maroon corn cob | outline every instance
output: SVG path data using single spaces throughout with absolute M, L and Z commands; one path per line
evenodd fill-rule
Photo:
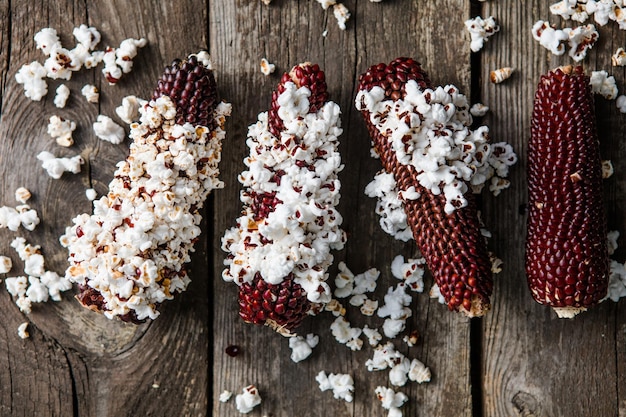
M 362 112 L 375 148 L 386 171 L 393 174 L 399 191 L 404 191 L 413 186 L 421 195 L 417 200 L 404 200 L 405 212 L 415 240 L 450 310 L 462 312 L 470 317 L 483 315 L 490 307 L 490 297 L 493 285 L 491 267 L 485 241 L 481 234 L 475 199 L 471 192 L 466 193 L 467 206 L 455 210 L 450 214 L 444 213 L 445 197 L 441 194 L 436 196 L 420 185 L 417 179 L 418 172 L 414 166 L 399 163 L 387 135 L 383 134 L 370 121 L 370 113 L 364 109 Z M 359 89 L 368 91 L 377 86 L 385 90 L 385 99 L 395 101 L 405 97 L 405 85 L 410 80 L 416 81 L 421 89 L 432 88 L 429 78 L 418 62 L 409 58 L 397 58 L 388 65 L 382 63 L 371 67 L 359 78 Z
M 602 178 L 598 139 L 596 129 L 593 97 L 589 81 L 582 68 L 569 66 L 556 69 L 541 77 L 535 96 L 528 153 L 529 214 L 526 250 L 526 272 L 530 289 L 536 302 L 554 307 L 559 316 L 570 317 L 598 303 L 607 293 L 609 270 L 606 223 L 602 200 Z

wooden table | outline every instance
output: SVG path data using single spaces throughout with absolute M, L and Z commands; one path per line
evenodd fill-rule
M 240 212 L 238 173 L 244 169 L 246 127 L 268 108 L 271 93 L 283 71 L 302 61 L 318 62 L 325 70 L 331 98 L 341 105 L 344 130 L 340 148 L 343 160 L 341 212 L 349 239 L 345 249 L 336 253 L 330 283 L 341 259 L 357 274 L 373 266 L 381 271 L 376 299 L 397 281 L 390 275 L 390 264 L 395 255 L 416 256 L 415 244 L 395 241 L 379 229 L 374 200 L 364 196 L 364 188 L 379 168 L 379 162 L 369 157 L 369 139 L 363 121 L 353 105 L 359 75 L 372 64 L 403 56 L 417 57 L 437 85 L 454 83 L 474 102 L 483 102 L 492 109 L 482 122 L 489 125 L 493 140 L 511 142 L 521 159 L 511 172 L 511 187 L 498 197 L 482 196 L 482 218 L 493 234 L 490 246 L 504 262 L 504 270 L 496 279 L 492 310 L 482 319 L 471 320 L 449 312 L 425 293 L 414 296 L 413 313 L 407 327 L 420 333 L 419 344 L 410 348 L 399 338 L 395 346 L 409 357 L 421 359 L 433 372 L 432 382 L 396 388 L 411 398 L 403 408 L 404 416 L 626 416 L 626 312 L 623 303 L 606 302 L 573 320 L 558 320 L 550 310 L 535 303 L 527 290 L 523 265 L 526 190 L 525 159 L 534 90 L 539 76 L 557 65 L 571 63 L 570 58 L 553 56 L 532 39 L 530 28 L 539 19 L 563 22 L 549 13 L 550 0 L 492 0 L 481 3 L 465 0 L 427 1 L 385 0 L 381 3 L 345 0 L 352 15 L 345 31 L 339 29 L 333 15 L 313 0 L 275 0 L 267 7 L 260 0 L 159 2 L 136 0 L 36 2 L 17 0 L 0 2 L 0 73 L 2 102 L 0 125 L 0 205 L 16 206 L 13 193 L 20 185 L 30 189 L 42 222 L 33 232 L 0 230 L 0 253 L 14 259 L 13 275 L 21 275 L 22 264 L 9 244 L 16 235 L 42 246 L 48 268 L 63 274 L 68 256 L 57 240 L 76 214 L 91 211 L 84 192 L 89 186 L 104 194 L 116 163 L 125 157 L 129 144 L 113 145 L 97 139 L 90 127 L 99 113 L 115 117 L 114 109 L 127 94 L 148 98 L 165 64 L 207 47 L 216 62 L 220 95 L 233 104 L 220 170 L 226 188 L 214 192 L 208 202 L 204 231 L 191 265 L 193 282 L 185 293 L 163 306 L 160 319 L 137 326 L 107 319 L 80 307 L 68 292 L 62 302 L 37 305 L 27 317 L 20 313 L 2 284 L 0 291 L 0 416 L 238 416 L 233 399 L 223 404 L 217 398 L 224 389 L 238 393 L 248 384 L 256 384 L 264 400 L 251 416 L 386 416 L 374 394 L 375 386 L 389 386 L 387 372 L 368 373 L 363 363 L 373 354 L 369 346 L 356 353 L 335 342 L 328 327 L 334 318 L 328 312 L 305 322 L 300 332 L 319 334 L 320 344 L 305 362 L 292 363 L 287 339 L 266 328 L 245 324 L 237 317 L 236 286 L 221 280 L 224 255 L 219 240 Z M 116 86 L 108 86 L 99 69 L 79 71 L 68 83 L 73 93 L 65 110 L 51 104 L 58 81 L 49 81 L 49 93 L 40 103 L 28 100 L 14 77 L 21 65 L 44 58 L 32 38 L 44 26 L 57 29 L 65 45 L 73 45 L 72 29 L 83 22 L 98 28 L 103 38 L 99 46 L 115 46 L 128 37 L 145 37 L 149 44 L 138 52 L 133 71 Z M 616 174 L 604 182 L 610 230 L 626 231 L 625 117 L 611 101 L 596 99 L 603 157 L 612 160 Z M 620 46 L 626 46 L 626 35 L 612 22 L 600 29 L 601 39 L 583 63 L 587 71 L 608 69 L 621 89 L 626 88 L 624 69 L 611 67 L 610 56 Z M 81 173 L 54 180 L 45 174 L 35 156 L 42 150 L 68 154 L 80 153 L 87 161 Z M 502 28 L 478 54 L 472 54 L 463 21 L 477 14 L 496 17 Z M 314 377 L 320 371 L 352 374 L 356 386 L 353 403 L 333 399 L 330 392 L 320 392 Z M 54 113 L 77 122 L 76 144 L 69 150 L 60 149 L 46 133 L 47 120 Z M 507 66 L 516 68 L 512 78 L 497 86 L 488 81 L 489 70 Z M 354 326 L 381 326 L 382 319 L 362 316 L 352 307 L 347 316 Z M 78 90 L 88 82 L 101 89 L 100 104 L 87 103 Z M 277 73 L 267 77 L 259 73 L 259 60 L 264 57 L 277 65 Z M 18 324 L 30 321 L 30 339 L 17 338 Z M 229 344 L 242 348 L 235 358 L 224 353 Z M 625 261 L 626 251 L 619 249 L 614 259 Z

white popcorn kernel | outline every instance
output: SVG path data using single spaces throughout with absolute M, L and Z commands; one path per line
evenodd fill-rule
M 321 6 L 324 10 L 326 10 L 331 6 L 336 5 L 336 0 L 316 0 Z
M 22 339 L 26 339 L 30 337 L 28 330 L 29 323 L 28 322 L 24 322 L 18 326 L 17 332 L 19 337 Z
M 49 122 L 47 128 L 47 132 L 60 146 L 67 147 L 73 145 L 74 141 L 72 136 L 73 132 L 76 128 L 76 123 L 74 122 L 55 115 L 50 117 Z
M 365 189 L 365 194 L 370 197 L 378 199 L 376 207 L 376 212 L 380 217 L 379 222 L 382 230 L 399 240 L 406 242 L 412 239 L 412 232 L 407 222 L 406 212 L 404 211 L 403 201 L 400 197 L 396 186 L 396 182 L 392 174 L 381 171 L 375 176 L 373 181 L 368 184 Z
M 252 409 L 261 403 L 262 399 L 259 394 L 257 389 L 254 385 L 250 385 L 242 389 L 242 394 L 238 394 L 235 399 L 236 403 L 237 410 L 241 413 L 246 414 L 252 411 Z
M 408 259 L 405 264 L 403 255 L 398 255 L 392 260 L 391 269 L 392 275 L 396 278 L 404 281 L 405 285 L 413 291 L 423 293 L 424 286 L 423 277 L 425 270 L 425 259 L 421 258 L 415 259 Z
M 621 113 L 626 113 L 626 95 L 620 95 L 616 100 L 616 105 L 618 109 Z
M 489 107 L 481 103 L 475 103 L 475 104 L 471 106 L 470 110 L 469 110 L 471 115 L 475 117 L 482 117 L 486 115 L 489 110 Z
M 341 316 L 334 320 L 330 327 L 332 334 L 339 343 L 344 344 L 354 351 L 356 350 L 360 350 L 362 346 L 362 341 L 359 337 L 362 332 L 361 328 L 353 328 L 345 317 Z
M 89 27 L 84 24 L 79 25 L 81 26 L 73 28 L 73 34 L 77 42 L 82 45 L 89 50 L 94 50 L 97 45 L 101 40 L 101 36 L 98 30 L 93 27 Z
M 608 254 L 612 256 L 617 249 L 618 247 L 617 239 L 618 240 L 620 234 L 619 231 L 609 231 L 607 234 L 607 242 Z
M 476 16 L 475 18 L 469 19 L 464 22 L 466 29 L 469 31 L 471 39 L 470 50 L 477 53 L 484 45 L 488 38 L 498 32 L 500 28 L 492 15 L 485 19 L 480 16 Z
M 514 69 L 510 67 L 504 67 L 496 70 L 492 70 L 490 73 L 490 81 L 495 84 L 497 84 L 501 83 L 511 77 L 514 71 Z
M 570 47 L 569 56 L 577 62 L 582 61 L 585 57 L 589 49 L 593 47 L 598 39 L 599 35 L 594 25 L 592 23 L 587 25 L 581 26 L 571 29 L 567 28 L 562 31 L 568 34 L 569 39 L 568 42 Z
M 338 298 L 345 298 L 350 296 L 353 294 L 354 284 L 354 274 L 348 268 L 345 262 L 341 261 L 338 265 L 339 272 L 335 279 L 335 287 L 334 296 Z
M 626 268 L 625 264 L 620 263 L 614 260 L 610 260 L 610 268 L 608 290 L 606 298 L 611 300 L 615 302 L 618 302 L 620 298 L 626 297 Z
M 31 302 L 35 303 L 46 302 L 49 297 L 48 289 L 41 282 L 38 278 L 30 276 L 28 279 L 29 285 L 26 292 L 26 296 Z
M 378 330 L 374 328 L 369 328 L 366 324 L 362 330 L 363 334 L 368 338 L 368 342 L 370 346 L 374 347 L 378 346 L 380 341 L 382 340 L 382 336 Z
M 46 76 L 52 79 L 62 79 L 67 80 L 71 79 L 72 72 L 79 70 L 82 64 L 73 57 L 70 51 L 58 45 L 53 47 L 49 56 L 44 63 L 44 67 L 46 70 Z
M 311 355 L 313 349 L 319 342 L 319 336 L 312 334 L 308 334 L 305 338 L 301 336 L 296 336 L 289 338 L 289 346 L 292 351 L 291 356 L 292 361 L 297 363 L 307 358 Z
M 27 188 L 23 187 L 18 187 L 15 192 L 15 200 L 23 204 L 24 204 L 31 198 L 31 194 L 29 190 Z
M 261 0 L 263 4 L 267 6 L 268 5 L 271 3 L 271 0 Z
M 377 309 L 379 304 L 378 301 L 366 298 L 360 307 L 360 311 L 362 315 L 369 316 L 373 316 Z
M 404 386 L 408 380 L 408 375 L 411 363 L 408 359 L 405 357 L 393 364 L 389 372 L 389 381 L 391 385 L 398 386 Z
M 61 158 L 56 158 L 51 152 L 43 151 L 36 156 L 38 160 L 42 161 L 42 167 L 45 169 L 49 176 L 55 179 L 59 179 L 65 171 L 75 174 L 81 172 L 81 166 L 84 162 L 82 156 L 78 155 L 68 158 L 65 157 Z
M 340 316 L 344 316 L 346 312 L 346 310 L 343 306 L 339 301 L 335 299 L 331 299 L 324 307 L 324 311 L 329 311 L 336 317 Z
M 223 403 L 228 402 L 232 396 L 233 394 L 231 391 L 225 390 L 221 392 L 219 396 L 219 401 Z
M 351 16 L 349 11 L 346 6 L 342 3 L 338 3 L 333 5 L 333 14 L 337 21 L 338 25 L 341 30 L 346 30 L 346 23 Z
M 412 300 L 411 296 L 406 293 L 406 286 L 402 283 L 396 286 L 396 288 L 390 287 L 384 297 L 385 304 L 378 309 L 378 316 L 382 318 L 389 317 L 395 320 L 402 319 L 400 320 L 405 320 L 412 315 L 412 311 L 408 307 Z
M 614 168 L 612 163 L 611 160 L 603 160 L 602 163 L 602 179 L 606 179 L 610 177 L 614 174 Z
M 35 34 L 34 39 L 36 44 L 36 48 L 41 50 L 46 56 L 50 55 L 54 47 L 60 45 L 60 41 L 56 30 L 52 28 L 42 28 L 39 32 Z
M 56 94 L 54 99 L 54 103 L 57 108 L 64 108 L 66 104 L 70 94 L 70 90 L 69 89 L 65 84 L 62 84 L 58 86 L 56 90 Z
M 419 338 L 419 333 L 417 330 L 413 330 L 410 334 L 406 335 L 403 337 L 403 341 L 407 344 L 407 346 L 411 347 L 415 346 L 418 342 Z
M 39 101 L 48 93 L 47 84 L 44 78 L 46 77 L 47 73 L 46 69 L 37 61 L 33 61 L 32 63 L 23 65 L 18 71 L 15 76 L 16 82 L 23 85 L 25 96 L 34 101 Z
M 27 277 L 23 276 L 19 276 L 17 277 L 10 277 L 5 279 L 5 285 L 8 292 L 14 297 L 22 297 L 26 295 L 26 291 L 28 286 L 28 281 Z
M 392 339 L 398 336 L 405 329 L 406 325 L 406 319 L 395 319 L 387 318 L 383 323 L 383 334 L 388 338 Z
M 380 386 L 377 386 L 375 390 L 376 395 L 384 409 L 389 410 L 389 415 L 390 417 L 403 415 L 399 409 L 401 407 L 408 401 L 408 396 L 403 393 L 396 393 L 393 389 Z
M 134 39 L 130 38 L 122 41 L 119 47 L 116 51 L 116 64 L 122 69 L 123 73 L 129 73 L 132 69 L 133 64 L 133 60 L 136 56 L 138 52 L 138 48 L 142 48 L 147 44 L 147 40 L 143 38 L 139 39 Z
M 569 35 L 563 30 L 558 30 L 553 27 L 547 22 L 540 20 L 532 26 L 532 34 L 535 40 L 539 42 L 541 46 L 549 50 L 553 55 L 562 55 L 565 51 L 565 44 L 569 39 Z
M 121 120 L 128 124 L 130 124 L 139 119 L 139 108 L 147 103 L 146 101 L 138 98 L 135 96 L 131 95 L 123 98 L 120 106 L 115 109 L 116 113 Z
M 612 100 L 617 98 L 618 94 L 618 90 L 614 76 L 608 76 L 607 71 L 602 70 L 600 71 L 592 71 L 590 78 L 590 84 L 592 88 L 593 93 L 601 95 L 608 100 Z
M 431 378 L 431 373 L 429 368 L 425 366 L 422 362 L 414 358 L 411 362 L 409 371 L 408 372 L 408 378 L 412 381 L 419 383 L 430 382 Z
M 275 72 L 275 64 L 269 63 L 269 62 L 266 58 L 262 58 L 260 63 L 260 67 L 261 73 L 267 76 Z
M 88 200 L 91 201 L 95 200 L 97 198 L 97 194 L 96 190 L 92 188 L 87 188 L 89 189 L 86 189 L 85 193 Z
M 444 296 L 441 293 L 439 288 L 437 284 L 433 284 L 429 292 L 429 297 L 437 300 L 439 304 L 446 304 Z
M 93 125 L 94 131 L 97 137 L 101 139 L 109 142 L 113 144 L 119 144 L 123 142 L 125 135 L 124 128 L 113 121 L 110 117 L 103 115 L 98 115 L 97 120 Z
M 612 59 L 612 65 L 615 66 L 626 66 L 626 51 L 623 47 L 619 47 L 616 51 L 612 56 L 611 61 Z
M 12 267 L 12 262 L 10 258 L 6 256 L 0 256 L 0 274 L 5 274 L 10 272 Z
M 324 371 L 320 371 L 316 377 L 319 387 L 321 391 L 332 390 L 335 399 L 341 399 L 347 402 L 353 402 L 354 382 L 352 378 L 349 374 L 332 374 L 327 375 Z
M 87 84 L 83 86 L 81 90 L 81 94 L 86 98 L 88 102 L 93 103 L 98 103 L 99 101 L 99 92 L 96 86 L 89 84 Z

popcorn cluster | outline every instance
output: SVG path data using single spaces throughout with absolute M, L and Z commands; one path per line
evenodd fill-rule
M 392 173 L 386 173 L 383 169 L 375 175 L 373 180 L 365 187 L 365 195 L 377 199 L 375 212 L 380 216 L 379 222 L 382 230 L 399 240 L 406 242 L 413 238 L 412 231 L 407 222 L 407 217 L 404 208 L 402 197 L 402 193 L 398 191 L 396 182 Z
M 599 37 L 599 35 L 594 25 L 590 24 L 571 28 L 556 29 L 556 27 L 545 21 L 539 20 L 533 26 L 531 31 L 534 38 L 554 55 L 563 55 L 565 51 L 565 44 L 567 43 L 569 47 L 569 56 L 576 62 L 582 61 L 586 57 L 587 51 L 594 46 Z
M 348 374 L 336 374 L 332 373 L 328 375 L 323 371 L 320 371 L 316 377 L 319 387 L 321 391 L 332 390 L 335 399 L 341 399 L 347 402 L 353 402 L 354 382 L 352 377 Z
M 411 80 L 406 83 L 406 97 L 402 100 L 384 100 L 385 91 L 377 86 L 368 91 L 359 91 L 356 100 L 357 109 L 369 111 L 371 123 L 382 133 L 392 132 L 387 135 L 398 161 L 402 164 L 414 166 L 418 173 L 417 178 L 420 185 L 435 195 L 443 194 L 446 200 L 445 211 L 448 215 L 456 209 L 468 205 L 464 195 L 468 191 L 468 183 L 474 192 L 479 193 L 489 179 L 493 189 L 499 190 L 508 186 L 507 176 L 509 167 L 518 160 L 510 145 L 504 143 L 490 144 L 488 140 L 488 128 L 484 125 L 475 130 L 469 128 L 472 122 L 467 99 L 453 86 L 439 87 L 435 89 L 421 89 L 415 81 Z M 402 200 L 418 199 L 420 194 L 412 187 L 402 193 Z
M 469 19 L 464 22 L 466 29 L 470 32 L 471 41 L 470 48 L 472 52 L 477 52 L 481 50 L 488 38 L 492 36 L 501 29 L 492 15 L 484 19 L 480 16 L 476 16 L 476 17 Z
M 620 29 L 626 30 L 626 4 L 621 0 L 562 0 L 550 6 L 550 12 L 555 15 L 558 15 L 567 20 L 571 19 L 578 22 L 583 23 L 589 18 L 593 16 L 595 22 L 602 26 L 606 25 L 610 20 L 618 23 Z
M 396 393 L 393 389 L 379 386 L 375 389 L 376 396 L 381 402 L 381 406 L 389 411 L 388 417 L 401 417 L 402 413 L 399 408 L 409 399 L 404 393 Z
M 98 302 L 94 307 L 110 318 L 117 316 L 134 321 L 158 317 L 157 306 L 163 301 L 173 298 L 173 294 L 185 290 L 190 280 L 184 265 L 189 262 L 193 244 L 200 234 L 200 209 L 210 191 L 224 185 L 217 179 L 225 117 L 230 114 L 230 105 L 222 102 L 213 113 L 217 130 L 211 132 L 207 127 L 175 124 L 176 107 L 168 96 L 163 96 L 142 107 L 140 122 L 131 124 L 131 136 L 130 154 L 126 160 L 118 163 L 114 178 L 109 185 L 109 193 L 93 202 L 93 215 L 82 214 L 73 219 L 74 223 L 59 240 L 68 249 L 70 265 L 65 276 Z
M 392 385 L 397 386 L 404 386 L 409 380 L 419 383 L 429 382 L 431 378 L 431 371 L 422 362 L 417 359 L 410 360 L 400 352 L 396 350 L 392 342 L 387 342 L 386 344 L 377 346 L 374 351 L 373 357 L 367 360 L 365 364 L 369 372 L 389 369 L 389 380 Z
M 600 71 L 592 71 L 590 78 L 590 84 L 592 88 L 593 93 L 602 95 L 605 99 L 610 100 L 616 99 L 618 96 L 618 89 L 616 85 L 615 77 L 608 75 L 607 71 L 602 70 Z

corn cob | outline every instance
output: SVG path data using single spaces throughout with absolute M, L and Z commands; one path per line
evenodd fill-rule
M 131 124 L 130 137 L 132 141 L 128 158 L 118 164 L 107 195 L 94 202 L 93 215 L 82 214 L 73 219 L 73 224 L 59 240 L 68 249 L 70 265 L 65 276 L 80 287 L 77 298 L 83 306 L 121 320 L 137 323 L 158 317 L 158 306 L 176 293 L 184 291 L 190 281 L 186 267 L 195 242 L 200 234 L 201 209 L 210 191 L 224 186 L 217 178 L 225 118 L 230 112 L 230 104 L 219 102 L 208 53 L 202 52 L 183 61 L 177 60 L 167 67 L 149 103 L 142 107 L 140 122 Z
M 240 315 L 244 321 L 257 324 L 265 324 L 284 334 L 288 334 L 300 325 L 306 315 L 314 315 L 331 299 L 326 270 L 333 260 L 330 249 L 341 249 L 345 242 L 345 234 L 340 228 L 342 218 L 335 208 L 339 201 L 340 183 L 336 174 L 343 168 L 337 148 L 337 138 L 341 133 L 338 105 L 328 100 L 324 74 L 317 65 L 306 63 L 296 66 L 282 77 L 272 97 L 270 111 L 259 114 L 257 122 L 249 127 L 247 144 L 250 149 L 250 156 L 244 160 L 248 169 L 238 177 L 244 187 L 241 193 L 241 200 L 244 206 L 236 226 L 227 231 L 222 240 L 222 249 L 228 253 L 222 278 L 238 284 Z
M 556 69 L 541 77 L 535 96 L 528 155 L 529 214 L 526 250 L 526 271 L 531 292 L 536 301 L 553 307 L 560 317 L 571 317 L 598 303 L 607 293 L 609 270 L 606 223 L 602 200 L 602 177 L 598 138 L 595 123 L 594 103 L 589 80 L 582 68 L 569 66 Z
M 486 126 L 471 132 L 468 127 L 471 123 L 467 101 L 454 86 L 434 89 L 427 75 L 418 62 L 409 58 L 398 58 L 389 64 L 374 65 L 360 76 L 356 105 L 363 115 L 373 142 L 374 151 L 380 157 L 384 170 L 394 176 L 414 238 L 450 310 L 462 312 L 470 317 L 483 315 L 489 309 L 493 283 L 490 260 L 480 228 L 475 199 L 469 188 L 479 191 L 485 181 L 494 175 L 492 163 L 497 156 L 488 143 Z M 437 147 L 439 155 L 431 153 Z

